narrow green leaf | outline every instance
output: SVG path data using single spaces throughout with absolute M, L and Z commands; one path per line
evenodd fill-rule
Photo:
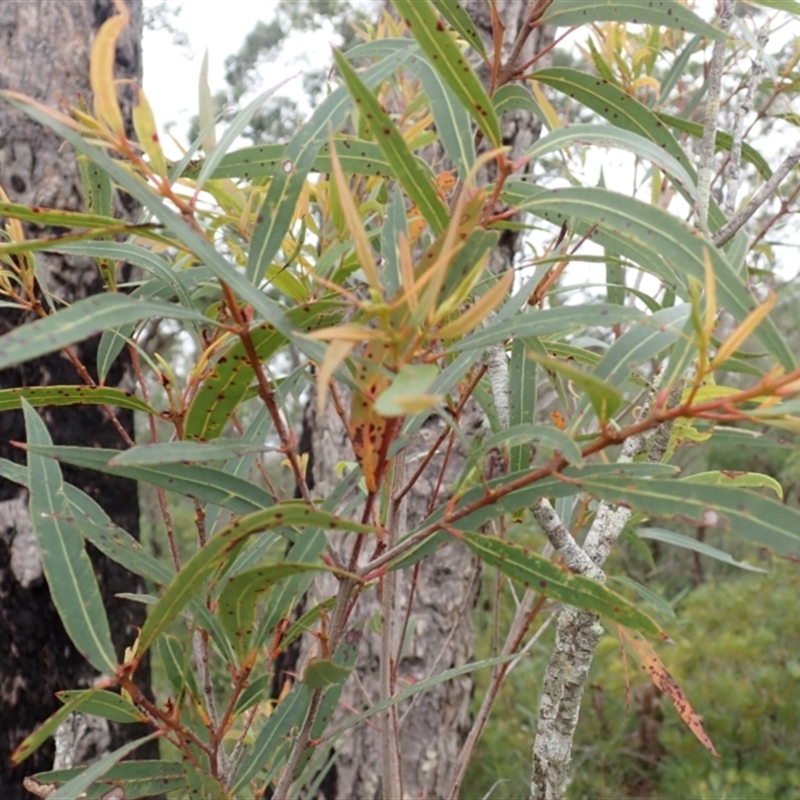
M 268 492 L 256 484 L 210 467 L 195 465 L 162 465 L 147 467 L 128 466 L 110 467 L 109 462 L 124 451 L 98 448 L 67 447 L 38 445 L 29 443 L 25 447 L 31 452 L 78 466 L 141 481 L 200 500 L 228 508 L 236 513 L 245 514 L 273 505 L 274 500 Z
M 593 495 L 615 503 L 624 503 L 649 515 L 672 519 L 676 518 L 711 527 L 723 527 L 741 538 L 770 549 L 782 556 L 800 557 L 800 511 L 767 497 L 733 487 L 697 484 L 687 481 L 653 479 L 635 482 L 621 478 L 586 478 L 578 478 L 576 482 Z
M 264 144 L 243 148 L 228 154 L 221 160 L 212 177 L 216 179 L 227 178 L 240 178 L 250 181 L 274 176 L 280 174 L 286 148 L 286 144 Z M 372 176 L 391 177 L 391 166 L 376 143 L 350 136 L 335 136 L 334 145 L 344 172 L 348 174 Z M 331 160 L 327 142 L 321 146 L 310 171 L 326 174 L 331 172 Z M 187 174 L 191 177 L 191 170 L 187 170 Z
M 101 779 L 88 789 L 85 796 L 86 800 L 103 800 L 107 793 L 116 786 L 124 788 L 124 800 L 136 800 L 186 789 L 184 767 L 177 761 L 139 760 L 120 763 L 109 769 Z M 44 784 L 66 783 L 83 771 L 85 766 L 71 769 L 57 770 L 36 774 L 35 779 Z
M 650 360 L 672 345 L 681 335 L 690 311 L 690 306 L 685 304 L 661 310 L 650 316 L 640 324 L 633 326 L 613 343 L 593 372 L 594 376 L 610 385 L 621 389 L 626 381 L 644 367 L 648 366 Z M 581 398 L 572 417 L 572 430 L 580 429 L 580 418 L 589 405 L 589 398 Z
M 148 617 L 140 636 L 139 652 L 143 653 L 164 629 L 198 593 L 213 571 L 227 558 L 235 557 L 238 545 L 251 535 L 267 530 L 284 526 L 314 526 L 363 533 L 373 532 L 372 528 L 337 517 L 331 513 L 309 508 L 306 504 L 298 502 L 286 502 L 240 518 L 213 537 L 184 564 Z
M 458 175 L 462 180 L 466 180 L 476 160 L 473 131 L 468 113 L 428 61 L 420 57 L 411 57 L 408 62 L 410 70 L 419 78 L 424 92 L 428 97 L 439 137 L 447 155 L 456 167 Z
M 534 75 L 535 79 L 551 86 L 562 93 L 591 109 L 616 127 L 630 131 L 653 142 L 676 160 L 689 176 L 692 184 L 696 184 L 696 172 L 676 139 L 655 113 L 615 84 L 591 74 L 570 68 L 556 67 L 537 71 Z M 711 223 L 718 228 L 727 220 L 716 202 L 712 202 L 709 215 Z M 675 185 L 688 202 L 692 204 L 692 198 L 680 181 Z
M 703 138 L 703 125 L 695 122 L 661 112 L 657 112 L 656 116 L 665 124 L 699 139 Z M 742 157 L 756 168 L 763 179 L 768 180 L 772 174 L 770 165 L 760 152 L 750 144 L 742 141 Z M 731 135 L 722 131 L 716 131 L 715 149 L 717 152 L 724 150 L 730 151 L 733 145 L 733 140 Z
M 234 797 L 241 796 L 252 780 L 258 776 L 261 771 L 269 767 L 277 757 L 279 747 L 283 740 L 289 733 L 293 726 L 300 724 L 308 709 L 313 694 L 303 682 L 297 682 L 287 696 L 283 699 L 273 711 L 266 723 L 257 736 L 252 746 L 239 767 L 231 792 Z
M 626 150 L 660 167 L 693 199 L 696 192 L 695 179 L 680 162 L 680 161 L 652 140 L 632 131 L 610 125 L 592 124 L 574 124 L 554 130 L 542 137 L 525 153 L 532 161 L 549 153 L 576 146 L 615 148 Z
M 759 568 L 735 559 L 727 552 L 692 537 L 661 528 L 649 527 L 645 528 L 638 528 L 636 532 L 641 538 L 660 542 L 684 549 L 693 551 L 746 571 L 762 573 L 766 574 L 767 570 Z
M 711 39 L 721 39 L 725 37 L 724 33 L 705 22 L 685 6 L 672 0 L 650 0 L 646 3 L 641 0 L 554 0 L 542 16 L 541 23 L 559 26 L 580 26 L 595 22 L 612 21 L 652 24 L 696 33 Z
M 201 696 L 190 658 L 180 641 L 174 636 L 170 634 L 163 634 L 157 641 L 156 646 L 160 662 L 173 689 L 178 697 L 188 691 L 194 699 L 199 699 Z
M 343 684 L 352 672 L 352 670 L 338 665 L 329 659 L 321 659 L 311 661 L 305 670 L 304 681 L 311 689 L 321 689 Z
M 248 390 L 255 377 L 255 373 L 244 345 L 240 339 L 235 339 L 227 349 L 217 358 L 193 399 L 184 421 L 184 436 L 188 439 L 211 440 L 220 435 L 231 416 L 245 398 Z M 341 317 L 340 305 L 328 300 L 293 308 L 288 314 L 289 319 L 298 329 L 306 331 L 319 327 L 335 324 Z M 251 339 L 260 362 L 266 362 L 286 341 L 286 336 L 269 325 L 256 328 L 251 331 Z
M 237 438 L 216 439 L 213 443 L 185 441 L 165 442 L 138 445 L 120 453 L 109 462 L 109 466 L 135 466 L 177 463 L 189 463 L 220 460 L 241 457 L 250 453 L 262 452 L 268 448 L 262 444 L 249 444 Z
M 0 217 L 6 217 L 32 223 L 43 226 L 92 229 L 117 228 L 123 224 L 120 220 L 111 216 L 103 216 L 99 214 L 75 212 L 71 211 L 44 208 L 15 203 L 0 202 Z
M 76 302 L 67 309 L 18 327 L 0 338 L 0 369 L 25 362 L 81 341 L 107 328 L 154 317 L 208 321 L 197 311 L 174 304 L 155 301 L 138 300 L 126 295 L 115 293 L 106 293 L 92 296 Z
M 589 610 L 607 617 L 624 626 L 655 636 L 666 637 L 661 628 L 649 617 L 624 598 L 597 581 L 567 572 L 551 561 L 517 545 L 486 535 L 464 532 L 464 540 L 467 546 L 485 563 L 495 567 L 509 577 L 531 589 L 579 608 Z
M 16 747 L 10 758 L 12 765 L 19 765 L 37 750 L 49 738 L 53 735 L 60 724 L 72 713 L 79 710 L 82 706 L 90 702 L 93 697 L 103 691 L 99 688 L 85 689 L 73 697 L 41 724 Z
M 560 306 L 552 309 L 532 309 L 507 319 L 499 319 L 460 341 L 454 342 L 452 346 L 454 350 L 482 349 L 491 345 L 516 337 L 544 336 L 556 333 L 585 328 L 589 326 L 612 326 L 618 323 L 640 321 L 645 315 L 637 309 L 607 304 L 598 303 L 589 305 Z
M 86 386 L 66 385 L 8 389 L 0 390 L 0 411 L 20 409 L 23 397 L 32 407 L 101 404 L 131 409 L 158 416 L 158 412 L 142 400 L 130 392 L 110 387 L 99 386 L 93 387 Z
M 535 361 L 546 369 L 550 370 L 572 382 L 587 396 L 599 420 L 604 423 L 609 421 L 620 407 L 624 400 L 623 396 L 614 386 L 610 385 L 603 380 L 574 366 L 568 362 L 550 358 L 546 358 L 535 352 L 529 352 L 528 357 Z
M 428 0 L 393 0 L 398 12 L 405 21 L 420 47 L 427 56 L 431 65 L 440 75 L 494 146 L 501 147 L 502 139 L 499 123 L 490 100 L 482 84 L 473 71 L 466 56 L 461 51 L 457 43 Z
M 509 368 L 509 423 L 511 430 L 515 427 L 534 423 L 537 405 L 537 364 L 527 357 L 526 348 L 521 339 L 513 339 L 511 346 L 511 356 Z M 509 443 L 509 472 L 520 471 L 530 466 L 532 456 L 531 443 Z
M 626 586 L 634 591 L 644 600 L 665 617 L 671 619 L 676 618 L 676 614 L 667 601 L 655 592 L 640 583 L 625 576 L 611 575 L 609 580 L 620 584 Z
M 783 499 L 783 487 L 774 477 L 765 474 L 753 472 L 732 472 L 715 470 L 706 472 L 697 473 L 687 476 L 684 480 L 694 483 L 709 485 L 736 486 L 750 488 L 767 488 L 775 492 L 778 499 Z
M 519 84 L 507 84 L 498 89 L 492 97 L 492 101 L 496 115 L 500 118 L 503 114 L 517 110 L 521 110 L 531 114 L 543 123 L 545 130 L 549 129 L 545 115 L 529 89 Z
M 83 703 L 81 709 L 83 713 L 90 714 L 121 723 L 128 723 L 147 722 L 148 718 L 131 703 L 120 695 L 106 690 L 101 690 Z M 85 690 L 66 690 L 55 693 L 62 703 L 67 703 L 74 698 L 85 693 Z
M 467 43 L 474 48 L 485 58 L 486 52 L 482 39 L 468 13 L 458 0 L 432 0 L 433 4 L 454 30 L 458 32 Z
M 384 260 L 382 268 L 382 275 L 387 297 L 392 298 L 397 294 L 402 283 L 400 264 L 400 248 L 399 243 L 401 234 L 408 243 L 408 230 L 404 199 L 399 187 L 396 183 L 392 188 L 392 196 L 386 208 L 385 221 L 381 231 L 381 254 Z
M 153 740 L 158 734 L 154 733 L 129 743 L 107 754 L 82 771 L 75 777 L 57 789 L 53 794 L 49 795 L 49 800 L 78 800 L 91 785 L 105 776 L 112 767 L 139 747 L 149 741 Z
M 243 109 L 236 114 L 218 143 L 214 145 L 204 161 L 196 180 L 195 191 L 199 191 L 207 180 L 212 176 L 217 166 L 235 141 L 240 135 L 253 116 L 272 95 L 289 81 L 291 77 L 282 81 L 260 94 Z
M 59 466 L 51 459 L 29 453 L 28 460 L 31 520 L 37 540 L 43 569 L 53 602 L 68 634 L 79 652 L 101 673 L 114 674 L 116 667 L 116 657 L 104 606 L 92 565 L 83 545 L 83 540 L 77 529 L 62 518 L 67 516 L 69 507 Z M 44 423 L 29 404 L 23 401 L 27 441 L 33 444 L 50 445 L 50 436 Z
M 569 217 L 576 217 L 587 223 L 616 232 L 627 239 L 636 241 L 655 254 L 659 254 L 682 274 L 693 277 L 701 283 L 705 283 L 705 257 L 709 258 L 715 273 L 720 301 L 737 320 L 744 320 L 753 308 L 754 302 L 739 276 L 721 252 L 686 223 L 665 211 L 633 198 L 598 188 L 572 188 L 548 190 L 533 186 L 522 180 L 506 183 L 503 199 L 509 204 L 560 225 Z M 755 332 L 756 336 L 787 370 L 794 369 L 794 356 L 772 320 L 768 317 Z
M 503 445 L 511 447 L 523 444 L 561 453 L 567 461 L 576 466 L 582 465 L 583 459 L 579 445 L 565 433 L 551 426 L 524 423 L 512 426 L 497 433 L 483 443 L 486 449 Z M 529 464 L 524 464 L 518 469 L 524 469 Z
M 239 655 L 240 660 L 244 660 L 250 652 L 258 601 L 262 595 L 271 589 L 273 585 L 285 578 L 290 577 L 302 572 L 318 572 L 325 569 L 322 563 L 314 564 L 282 562 L 275 564 L 266 565 L 238 573 L 226 583 L 219 597 L 217 613 L 223 629 Z
M 441 233 L 449 222 L 449 212 L 438 196 L 436 188 L 429 174 L 417 161 L 394 122 L 382 108 L 379 102 L 346 59 L 338 50 L 334 49 L 334 58 L 346 85 L 364 119 L 392 167 L 393 174 L 436 234 Z
M 258 284 L 280 248 L 294 215 L 296 205 L 304 186 L 309 171 L 313 168 L 316 157 L 332 130 L 334 134 L 343 126 L 350 103 L 348 92 L 342 86 L 326 98 L 316 110 L 308 122 L 300 129 L 286 146 L 281 162 L 281 168 L 270 183 L 267 194 L 259 212 L 259 217 L 253 232 L 246 273 L 247 280 L 254 284 Z M 384 60 L 365 71 L 364 80 L 368 86 L 374 86 L 390 75 L 408 56 L 409 50 L 398 50 L 387 56 Z

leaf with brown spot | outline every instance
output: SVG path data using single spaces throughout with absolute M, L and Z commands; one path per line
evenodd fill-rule
M 703 746 L 717 758 L 721 758 L 706 732 L 699 715 L 694 711 L 685 694 L 671 675 L 650 643 L 639 635 L 619 627 L 619 634 L 622 641 L 634 654 L 655 685 L 670 699 L 684 722 Z

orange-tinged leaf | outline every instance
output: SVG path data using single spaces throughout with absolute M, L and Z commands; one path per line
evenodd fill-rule
M 477 300 L 474 305 L 458 318 L 442 327 L 437 334 L 441 339 L 450 339 L 462 337 L 473 330 L 481 322 L 508 296 L 513 282 L 514 276 L 513 270 L 508 270 L 501 275 L 496 284 Z
M 348 231 L 353 239 L 358 260 L 372 290 L 380 297 L 383 293 L 383 289 L 372 249 L 365 229 L 359 216 L 358 210 L 352 196 L 348 183 L 341 166 L 332 134 L 329 139 L 329 148 L 334 179 L 338 191 L 340 204 Z
M 124 123 L 117 96 L 114 77 L 115 50 L 118 37 L 128 23 L 130 16 L 126 6 L 122 0 L 114 0 L 119 13 L 105 21 L 98 32 L 92 46 L 90 66 L 90 82 L 94 97 L 94 107 L 96 116 L 107 124 L 112 131 L 120 137 L 125 135 Z
M 771 289 L 767 300 L 758 306 L 748 315 L 719 348 L 710 365 L 711 369 L 718 369 L 745 342 L 774 307 L 777 301 L 777 295 Z
M 368 491 L 373 492 L 377 490 L 377 480 L 381 465 L 381 456 L 387 449 L 385 440 L 393 428 L 389 421 L 375 410 L 374 404 L 376 399 L 391 383 L 391 377 L 375 367 L 388 367 L 387 362 L 391 355 L 391 349 L 383 340 L 375 339 L 367 344 L 354 377 L 359 388 L 353 392 L 350 413 L 350 433 L 354 451 L 363 473 Z
M 655 685 L 668 697 L 675 707 L 683 721 L 703 746 L 716 757 L 720 757 L 709 737 L 698 714 L 693 709 L 686 696 L 675 680 L 668 671 L 650 643 L 641 636 L 619 626 L 619 633 L 622 640 L 636 656 Z
M 166 177 L 167 169 L 166 160 L 158 136 L 156 123 L 149 103 L 141 87 L 136 87 L 136 96 L 137 100 L 132 109 L 133 124 L 139 141 L 150 161 L 150 165 L 154 172 L 160 176 Z

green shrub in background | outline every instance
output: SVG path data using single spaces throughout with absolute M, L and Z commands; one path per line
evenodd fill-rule
M 671 626 L 677 645 L 662 653 L 675 677 L 699 713 L 722 758 L 716 761 L 690 734 L 669 703 L 662 697 L 651 715 L 660 745 L 656 763 L 646 760 L 654 754 L 641 751 L 640 732 L 642 721 L 636 701 L 648 683 L 628 658 L 628 690 L 618 642 L 610 635 L 604 638 L 596 654 L 576 736 L 574 775 L 568 794 L 573 798 L 645 797 L 714 800 L 794 799 L 800 796 L 800 696 L 797 691 L 800 674 L 800 575 L 795 564 L 775 561 L 768 575 L 737 575 L 703 585 L 686 596 L 676 609 L 677 618 Z M 526 789 L 528 768 L 524 743 L 529 737 L 539 699 L 541 665 L 550 649 L 546 638 L 528 662 L 522 662 L 510 675 L 499 699 L 497 711 L 478 750 L 468 782 L 476 796 L 512 800 Z M 522 726 L 508 721 L 528 719 Z

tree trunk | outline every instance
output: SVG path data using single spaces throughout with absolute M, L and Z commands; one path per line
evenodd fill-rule
M 22 787 L 23 776 L 52 768 L 54 748 L 51 741 L 15 770 L 8 758 L 18 744 L 61 705 L 54 692 L 91 685 L 96 675 L 68 638 L 48 594 L 27 510 L 27 491 L 0 477 L 0 758 L 0 793 L 5 800 L 30 796 Z M 90 98 L 89 57 L 93 36 L 105 20 L 116 12 L 113 0 L 24 0 L 0 0 L 0 88 L 20 91 L 52 107 L 62 98 L 74 106 L 79 96 Z M 7 104 L 0 102 L 0 184 L 13 202 L 78 211 L 84 208 L 75 154 L 53 134 Z M 141 590 L 139 579 L 95 552 L 91 553 L 106 604 L 113 639 L 120 659 L 144 619 L 141 605 L 115 599 L 115 593 Z M 99 406 L 50 407 L 41 412 L 55 443 L 121 447 L 121 437 Z M 120 527 L 138 536 L 139 512 L 136 485 L 131 481 L 64 466 L 64 478 L 93 497 Z M 97 267 L 93 260 L 39 253 L 37 259 L 46 290 L 69 303 L 103 289 Z M 0 372 L 0 388 L 76 383 L 83 383 L 70 361 L 59 352 L 50 356 Z M 142 0 L 126 0 L 132 17 L 116 52 L 117 79 L 141 79 Z M 24 463 L 24 452 L 9 443 L 26 438 L 20 412 L 1 412 L 0 417 L 0 457 Z M 143 734 L 141 726 L 109 726 L 101 721 L 93 745 L 95 751 L 109 750 Z M 108 377 L 107 385 L 131 387 L 130 363 L 121 355 Z M 98 337 L 74 347 L 75 353 L 96 380 L 95 361 Z M 0 335 L 22 322 L 18 310 L 0 307 Z M 131 220 L 138 210 L 128 196 L 115 197 L 116 213 Z M 117 419 L 132 437 L 133 419 L 130 411 L 116 410 Z M 26 236 L 56 233 L 26 224 Z M 123 112 L 129 120 L 130 100 L 122 90 Z M 139 677 L 149 681 L 149 667 L 144 664 Z M 154 742 L 146 755 L 157 758 L 158 746 Z M 77 757 L 91 759 L 92 752 Z
M 398 575 L 396 619 L 400 628 L 404 619 L 409 618 L 408 632 L 400 630 L 404 648 L 396 670 L 400 684 L 413 683 L 473 660 L 474 639 L 472 614 L 480 579 L 479 563 L 465 547 L 454 541 L 420 562 L 417 574 L 412 568 Z M 460 751 L 470 727 L 469 706 L 474 688 L 471 676 L 441 684 L 399 707 L 401 772 L 404 798 L 431 798 L 444 796 L 455 759 Z M 341 743 L 333 774 L 323 787 L 325 798 L 367 799 L 384 797 L 380 738 L 374 726 L 361 725 Z M 317 497 L 327 497 L 339 481 L 334 469 L 341 460 L 355 460 L 343 425 L 330 402 L 324 415 L 316 415 L 311 405 L 308 417 L 312 432 L 312 472 Z M 428 515 L 432 497 L 438 506 L 447 501 L 446 488 L 460 475 L 467 457 L 458 441 L 452 443 L 438 494 L 436 489 L 450 439 L 446 439 L 407 496 L 406 530 L 412 529 Z M 348 681 L 342 696 L 342 706 L 361 710 L 377 700 L 380 684 L 380 634 L 366 623 L 356 668 L 357 680 Z M 512 147 L 511 159 L 520 157 L 539 135 L 540 124 L 528 112 L 518 111 L 504 117 L 503 143 Z M 506 58 L 526 18 L 528 0 L 496 0 L 495 4 L 506 29 L 503 54 Z M 444 429 L 440 419 L 431 417 L 407 448 L 408 475 L 414 472 L 414 456 L 424 454 Z M 497 274 L 511 267 L 520 245 L 519 233 L 506 231 L 491 257 L 489 268 Z M 487 0 L 461 0 L 482 34 L 488 52 L 492 52 L 491 22 Z M 350 621 L 380 619 L 381 608 L 377 590 L 360 597 Z M 458 422 L 468 440 L 483 426 L 482 413 L 470 401 Z M 553 35 L 539 29 L 530 36 L 519 61 L 530 59 Z M 324 585 L 317 600 L 331 595 L 333 587 Z M 349 394 L 339 386 L 345 408 L 349 407 Z M 406 604 L 413 587 L 413 600 L 409 615 Z M 494 179 L 490 174 L 480 176 L 483 183 Z

